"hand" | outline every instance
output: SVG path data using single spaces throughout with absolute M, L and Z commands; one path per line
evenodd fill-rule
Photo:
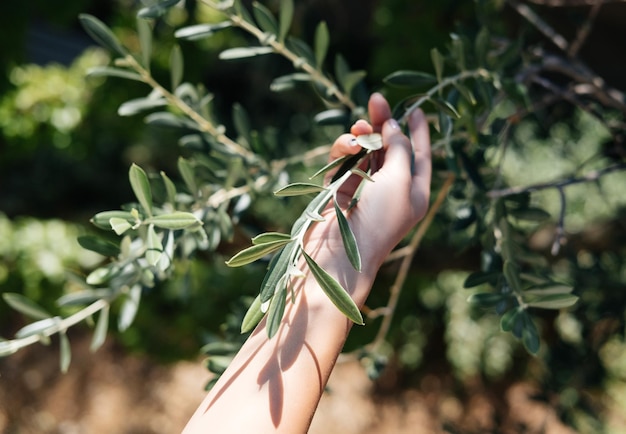
M 403 134 L 397 122 L 391 118 L 391 111 L 388 103 L 381 94 L 376 93 L 371 96 L 368 107 L 371 123 L 361 120 L 353 125 L 350 132 L 339 137 L 331 147 L 330 160 L 357 153 L 362 149 L 354 140 L 356 136 L 375 132 L 382 133 L 383 149 L 374 154 L 372 164 L 374 171 L 372 177 L 375 182 L 366 182 L 358 203 L 346 216 L 355 235 L 365 265 L 372 266 L 377 269 L 387 255 L 410 229 L 425 215 L 429 203 L 431 172 L 431 158 L 429 132 L 427 123 L 423 113 L 416 109 L 409 118 L 410 138 Z M 326 246 L 335 246 L 342 241 L 335 219 L 331 218 L 332 213 L 326 212 L 327 221 L 314 226 L 307 240 L 312 243 L 323 240 Z M 341 208 L 346 209 L 361 179 L 355 175 L 342 186 L 337 197 Z

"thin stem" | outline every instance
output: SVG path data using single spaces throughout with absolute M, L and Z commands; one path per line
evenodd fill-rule
M 568 52 L 569 44 L 565 38 L 554 30 L 554 29 L 536 14 L 531 8 L 524 4 L 522 4 L 515 0 L 508 0 L 507 2 L 522 16 L 526 19 L 548 38 L 559 48 L 564 52 Z
M 371 345 L 372 352 L 376 352 L 385 339 L 390 328 L 400 295 L 403 286 L 406 279 L 414 256 L 423 238 L 433 221 L 435 216 L 441 207 L 453 183 L 455 178 L 454 174 L 449 174 L 441 188 L 435 201 L 422 221 L 417 229 L 410 242 L 408 247 L 409 253 L 405 254 L 403 258 L 395 280 L 390 290 L 390 295 L 384 314 L 382 323 L 374 340 Z

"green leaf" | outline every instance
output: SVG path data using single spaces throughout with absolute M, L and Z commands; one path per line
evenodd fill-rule
M 128 295 L 124 301 L 121 308 L 120 313 L 118 320 L 118 330 L 121 332 L 127 330 L 134 320 L 140 303 L 142 287 L 136 283 L 129 291 Z
M 158 263 L 163 253 L 163 247 L 161 241 L 154 228 L 154 224 L 150 224 L 148 228 L 147 237 L 147 249 L 145 255 L 146 260 L 147 260 L 149 265 L 154 266 Z
M 17 342 L 13 341 L 0 341 L 0 357 L 5 357 L 13 354 L 17 352 L 20 348 L 19 344 Z
M 182 157 L 179 157 L 178 162 L 178 169 L 185 183 L 191 194 L 195 196 L 197 193 L 197 186 L 195 180 L 195 176 L 193 167 L 190 162 Z
M 111 257 L 117 256 L 120 252 L 119 246 L 111 242 L 105 240 L 97 236 L 93 235 L 82 235 L 77 238 L 79 245 L 85 249 L 95 252 L 104 256 Z
M 139 113 L 143 111 L 150 110 L 155 108 L 162 107 L 167 105 L 167 101 L 162 98 L 137 98 L 125 102 L 120 105 L 117 112 L 119 116 L 131 116 Z
M 60 369 L 62 373 L 66 373 L 68 371 L 71 360 L 71 349 L 70 345 L 69 340 L 65 332 L 59 333 L 60 353 L 59 355 L 60 359 L 59 364 L 60 362 Z
M 180 84 L 183 78 L 184 72 L 184 62 L 182 52 L 179 46 L 175 45 L 172 49 L 170 55 L 169 63 L 170 67 L 171 79 L 171 86 L 172 90 L 176 89 Z
M 385 77 L 382 81 L 387 85 L 400 88 L 413 88 L 437 83 L 437 78 L 431 74 L 419 71 L 405 70 L 399 70 Z
M 495 306 L 507 297 L 506 295 L 498 293 L 476 293 L 471 295 L 468 299 L 468 303 L 483 308 L 489 308 Z
M 128 220 L 120 218 L 115 217 L 111 217 L 109 221 L 111 227 L 117 235 L 121 235 L 123 234 L 128 230 L 132 228 L 131 224 Z
M 530 317 L 527 312 L 523 312 L 522 315 L 523 320 L 522 341 L 524 345 L 528 352 L 534 355 L 538 352 L 540 345 L 539 333 L 534 323 Z
M 284 246 L 289 243 L 291 238 L 268 242 L 261 244 L 257 244 L 247 248 L 239 252 L 226 262 L 227 265 L 231 267 L 236 267 L 245 265 L 260 259 Z
M 173 182 L 167 175 L 165 172 L 161 171 L 160 174 L 164 184 L 167 196 L 167 200 L 171 205 L 175 205 L 176 203 L 176 188 Z
M 463 97 L 464 98 L 472 105 L 476 105 L 477 102 L 475 97 L 469 88 L 468 88 L 464 85 L 458 82 L 455 82 L 454 85 L 455 87 Z
M 234 103 L 232 112 L 233 118 L 233 123 L 236 131 L 239 136 L 243 138 L 248 146 L 249 147 L 252 142 L 251 133 L 252 128 L 251 126 L 249 117 L 246 111 L 242 105 L 238 103 Z
M 131 212 L 125 211 L 106 211 L 96 214 L 90 221 L 90 222 L 101 229 L 110 230 L 112 226 L 110 222 L 111 218 L 115 218 L 125 220 L 133 220 L 134 218 Z
M 105 305 L 105 306 L 100 312 L 90 346 L 90 350 L 94 352 L 102 346 L 105 342 L 108 330 L 109 316 L 110 309 L 109 305 Z
M 321 21 L 317 25 L 314 38 L 314 47 L 316 63 L 319 69 L 323 64 L 327 54 L 330 39 L 328 27 L 325 21 Z
M 154 224 L 154 226 L 165 229 L 174 230 L 186 229 L 202 225 L 202 222 L 192 213 L 180 211 L 176 211 L 171 213 L 154 216 L 146 220 L 145 223 Z
M 302 252 L 305 259 L 315 279 L 325 293 L 340 311 L 353 322 L 360 325 L 364 324 L 362 316 L 357 306 L 353 300 L 343 287 L 329 274 L 318 265 L 306 252 Z
M 80 14 L 79 19 L 86 32 L 98 43 L 104 47 L 124 57 L 128 54 L 127 50 L 123 47 L 117 38 L 109 28 L 101 21 L 92 15 L 84 14 Z
M 549 295 L 540 296 L 531 300 L 527 301 L 527 305 L 533 307 L 547 309 L 560 309 L 569 307 L 573 305 L 578 301 L 579 297 L 571 294 L 547 294 Z M 526 294 L 527 292 L 523 293 Z
M 345 110 L 341 109 L 330 109 L 321 112 L 315 115 L 314 120 L 316 123 L 323 126 L 328 125 L 346 125 L 350 121 L 350 117 L 349 113 Z
M 287 45 L 295 54 L 299 56 L 298 60 L 293 63 L 298 69 L 303 61 L 311 65 L 315 65 L 315 55 L 313 51 L 309 45 L 303 41 L 297 38 L 293 37 L 289 37 L 287 40 Z
M 509 214 L 519 220 L 534 222 L 541 222 L 546 220 L 551 217 L 550 213 L 540 208 L 534 207 L 527 207 L 523 208 L 516 208 L 508 210 Z
M 461 117 L 457 110 L 447 101 L 440 98 L 433 97 L 430 100 L 437 109 L 454 118 L 458 119 Z
M 437 48 L 433 48 L 431 51 L 431 58 L 434 68 L 436 74 L 437 82 L 441 82 L 443 77 L 444 63 L 445 60 Z
M 181 0 L 163 0 L 152 5 L 143 8 L 138 11 L 137 16 L 141 18 L 157 18 L 161 16 L 165 13 L 172 7 L 177 4 Z
M 476 60 L 479 66 L 486 66 L 487 62 L 487 54 L 489 50 L 490 36 L 488 28 L 485 26 L 483 26 L 477 35 L 474 42 Z
M 107 297 L 111 296 L 111 290 L 107 289 L 99 289 L 95 290 L 91 289 L 86 289 L 88 290 L 83 290 L 66 294 L 57 299 L 56 304 L 61 307 L 66 306 L 76 306 L 85 305 Z
M 144 79 L 139 74 L 126 70 L 118 68 L 105 66 L 96 66 L 88 69 L 86 73 L 88 77 L 96 77 L 107 76 L 128 79 L 137 81 L 144 82 Z
M 291 241 L 292 239 L 289 234 L 280 233 L 276 232 L 267 232 L 258 235 L 252 238 L 252 243 L 255 245 L 263 244 L 278 241 Z
M 296 196 L 303 195 L 320 192 L 326 190 L 323 186 L 318 185 L 309 183 L 292 183 L 274 192 L 275 195 L 280 197 L 289 196 Z
M 271 300 L 268 312 L 268 316 L 266 328 L 268 337 L 271 338 L 275 335 L 279 328 L 284 314 L 286 301 L 287 289 L 283 288 L 284 289 L 279 289 L 277 293 L 275 293 Z
M 241 334 L 246 333 L 254 329 L 261 320 L 265 314 L 261 310 L 261 305 L 260 296 L 257 296 L 254 300 L 244 316 L 241 327 Z
M 148 70 L 150 70 L 150 63 L 152 52 L 152 29 L 149 21 L 139 18 L 137 20 L 137 27 L 138 33 L 141 49 L 141 54 L 144 67 Z
M 504 261 L 503 269 L 504 275 L 509 285 L 514 291 L 518 293 L 522 291 L 522 286 L 521 281 L 519 275 L 519 268 L 516 264 L 509 260 Z
M 19 339 L 34 335 L 43 334 L 47 330 L 57 325 L 61 319 L 61 318 L 57 316 L 55 317 L 49 317 L 29 324 L 25 326 L 20 329 L 15 333 L 15 337 Z
M 33 319 L 46 319 L 52 316 L 42 307 L 30 299 L 19 293 L 6 292 L 2 294 L 4 301 L 15 310 Z
M 164 127 L 169 128 L 181 129 L 186 130 L 192 130 L 197 131 L 199 126 L 192 121 L 176 115 L 172 113 L 166 112 L 156 112 L 146 116 L 144 120 L 146 124 L 151 125 Z
M 260 3 L 256 1 L 252 2 L 253 9 L 253 13 L 256 20 L 261 30 L 265 32 L 273 35 L 277 35 L 279 30 L 277 21 L 274 16 L 267 7 Z
M 177 38 L 189 40 L 196 40 L 206 38 L 211 36 L 215 33 L 232 26 L 232 23 L 229 21 L 225 21 L 220 23 L 214 24 L 201 24 L 184 27 L 179 29 L 175 31 L 174 36 Z
M 343 162 L 349 158 L 349 154 L 334 160 L 323 167 L 310 177 L 310 179 L 313 179 L 320 176 L 325 174 L 342 164 Z
M 260 300 L 261 304 L 265 303 L 271 299 L 274 294 L 277 287 L 283 277 L 287 273 L 294 249 L 298 247 L 297 243 L 293 241 L 284 246 L 281 252 L 274 256 L 270 262 L 267 272 L 261 285 L 260 296 Z
M 270 85 L 270 90 L 276 92 L 280 92 L 293 89 L 298 82 L 307 82 L 311 81 L 311 75 L 304 73 L 293 73 L 278 77 L 273 80 Z
M 281 0 L 280 5 L 280 14 L 279 21 L 280 25 L 278 38 L 280 42 L 284 42 L 286 36 L 291 26 L 293 18 L 294 10 L 294 5 L 293 0 Z
M 369 134 L 363 134 L 356 137 L 357 143 L 363 148 L 369 150 L 373 150 L 371 151 L 382 149 L 383 143 L 381 134 L 377 133 L 373 133 Z
M 499 272 L 488 272 L 478 271 L 480 272 L 475 272 L 469 275 L 466 279 L 463 286 L 465 289 L 470 288 L 478 286 L 482 284 L 487 283 L 495 285 L 502 274 Z
M 98 268 L 94 270 L 88 275 L 86 279 L 86 283 L 90 285 L 100 285 L 108 281 L 113 274 L 113 270 L 111 265 Z
M 558 294 L 568 294 L 572 292 L 573 288 L 572 286 L 553 282 L 542 284 L 525 290 L 523 295 L 536 295 L 540 296 Z
M 233 354 L 237 352 L 242 346 L 236 342 L 224 341 L 215 341 L 207 344 L 201 347 L 200 353 L 205 354 L 212 356 L 228 356 Z
M 273 50 L 271 47 L 263 46 L 257 47 L 239 47 L 235 48 L 227 49 L 219 53 L 219 58 L 223 60 L 232 60 L 252 57 L 269 54 L 273 52 Z
M 518 315 L 523 311 L 520 307 L 516 307 L 511 309 L 502 315 L 500 322 L 500 326 L 502 331 L 507 332 L 512 332 L 516 327 L 516 323 L 522 318 Z
M 129 171 L 129 180 L 134 193 L 145 212 L 148 216 L 152 216 L 152 194 L 150 184 L 147 175 L 143 169 L 134 163 L 133 163 Z
M 355 270 L 361 271 L 361 259 L 356 239 L 352 231 L 346 218 L 335 199 L 334 202 L 334 207 L 337 218 L 344 247 L 349 260 Z

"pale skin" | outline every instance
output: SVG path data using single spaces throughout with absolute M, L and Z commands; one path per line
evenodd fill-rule
M 303 265 L 306 277 L 295 281 L 296 303 L 289 303 L 279 330 L 271 340 L 267 337 L 264 321 L 253 332 L 226 371 L 198 408 L 185 428 L 183 433 L 306 433 L 331 372 L 340 353 L 352 324 L 330 301 Z M 370 123 L 360 120 L 352 126 L 349 134 L 340 135 L 331 148 L 330 160 L 361 150 L 353 139 L 358 135 L 380 132 L 383 138 L 383 150 L 379 151 L 373 164 L 377 169 L 372 176 L 374 182 L 367 183 L 357 205 L 346 216 L 357 240 L 362 258 L 362 272 L 355 271 L 345 253 L 333 211 L 325 213 L 326 221 L 315 224 L 310 230 L 305 241 L 305 251 L 345 287 L 359 307 L 364 304 L 379 268 L 387 255 L 402 238 L 426 213 L 429 201 L 431 172 L 430 142 L 427 122 L 421 110 L 415 110 L 409 117 L 410 138 L 404 135 L 395 120 L 391 119 L 390 107 L 382 95 L 373 93 L 368 105 Z M 337 196 L 340 205 L 344 210 L 358 183 L 358 178 L 345 183 Z

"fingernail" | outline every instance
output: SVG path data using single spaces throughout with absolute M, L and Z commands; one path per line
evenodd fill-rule
M 397 129 L 399 128 L 399 124 L 398 123 L 395 119 L 392 118 L 387 121 L 390 128 L 391 127 L 393 129 Z
M 350 146 L 357 146 L 358 144 L 357 140 L 356 138 L 352 138 L 350 141 Z

